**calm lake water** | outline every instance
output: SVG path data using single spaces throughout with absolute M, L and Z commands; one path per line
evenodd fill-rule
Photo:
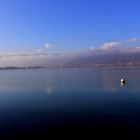
M 140 130 L 140 68 L 73 68 L 69 69 L 65 68 L 66 69 L 43 69 L 21 70 L 1 70 L 0 73 L 0 134 L 12 135 L 23 134 L 46 134 L 58 132 L 63 134 L 63 131 L 71 133 L 76 132 L 78 128 L 83 132 L 90 130 L 126 130 Z M 120 82 L 121 77 L 126 79 L 126 84 L 121 86 Z

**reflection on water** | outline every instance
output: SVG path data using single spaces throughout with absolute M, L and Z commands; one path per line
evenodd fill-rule
M 60 90 L 77 90 L 81 91 L 81 89 L 86 90 L 90 89 L 93 90 L 98 91 L 96 90 L 103 91 L 109 91 L 111 92 L 109 93 L 122 91 L 121 87 L 126 87 L 124 90 L 127 90 L 132 93 L 135 91 L 139 92 L 140 91 L 139 86 L 139 69 L 137 68 L 93 68 L 89 69 L 83 68 L 85 69 L 66 69 L 40 70 L 25 70 L 5 71 L 1 71 L 0 74 L 0 93 L 6 92 L 27 91 L 37 92 L 36 91 L 42 92 L 46 91 L 49 95 L 56 88 L 56 92 Z M 121 77 L 127 77 L 127 83 L 126 85 L 122 83 L 120 85 L 120 81 Z
M 120 84 L 122 88 L 125 86 L 125 85 L 126 84 L 121 82 Z
M 37 70 L 26 70 L 0 71 L 0 91 L 1 97 L 4 93 L 23 94 L 20 96 L 25 96 L 25 92 L 26 94 L 31 94 L 36 93 L 36 95 L 45 93 L 49 94 L 48 95 L 53 93 L 54 95 L 58 96 L 59 94 L 62 95 L 71 93 L 71 95 L 76 94 L 84 94 L 91 93 L 91 95 L 98 93 L 98 94 L 105 93 L 103 94 L 122 93 L 129 93 L 131 94 L 136 93 L 140 93 L 139 82 L 140 84 L 139 77 L 139 68 L 93 68 L 87 69 L 89 68 L 85 68 L 81 69 L 51 69 L 47 70 L 43 69 Z M 120 79 L 123 77 L 127 77 L 127 82 L 126 84 L 120 83 Z
M 78 68 L 72 69 L 53 69 L 19 70 L 4 70 L 0 71 L 0 129 L 0 133 L 7 132 L 12 124 L 18 128 L 17 130 L 26 131 L 26 129 L 32 130 L 34 126 L 39 132 L 39 128 L 42 132 L 46 131 L 50 128 L 56 128 L 69 127 L 75 128 L 76 127 L 94 127 L 99 126 L 103 127 L 111 125 L 114 127 L 119 126 L 123 127 L 128 126 L 135 128 L 136 125 L 140 127 L 140 120 L 139 122 L 140 114 L 140 73 L 140 68 Z M 120 84 L 120 80 L 123 76 L 127 78 L 127 84 Z
M 47 85 L 46 89 L 46 93 L 49 94 L 51 94 L 53 92 L 53 88 L 52 85 Z

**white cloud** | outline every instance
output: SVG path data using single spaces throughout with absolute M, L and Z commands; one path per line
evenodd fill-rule
M 96 48 L 92 46 L 88 49 L 91 50 L 95 50 Z
M 138 38 L 130 38 L 132 39 L 128 39 L 128 43 L 133 43 L 139 40 Z
M 120 42 L 106 42 L 108 43 L 105 43 L 99 48 L 105 50 L 111 49 L 115 47 L 120 45 Z
M 4 67 L 11 66 L 18 67 L 35 66 L 42 66 L 42 67 L 50 65 L 58 65 L 60 60 L 59 58 L 60 58 L 59 54 L 57 53 L 50 54 L 44 53 L 29 53 L 27 52 L 23 53 L 9 52 L 11 53 L 4 54 L 0 54 L 0 67 Z
M 44 48 L 48 49 L 52 48 L 52 44 L 50 43 L 46 43 L 44 46 Z

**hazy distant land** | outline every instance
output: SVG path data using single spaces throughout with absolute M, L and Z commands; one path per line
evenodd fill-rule
M 121 52 L 114 52 L 104 53 L 100 52 L 102 53 L 89 53 L 77 54 L 61 55 L 61 54 L 49 56 L 50 55 L 38 55 L 34 54 L 30 55 L 23 55 L 13 56 L 15 55 L 9 56 L 11 55 L 6 56 L 6 58 L 1 58 L 0 63 L 0 70 L 6 69 L 10 70 L 11 69 L 28 69 L 47 68 L 67 68 L 86 67 L 136 67 L 140 66 L 140 52 L 129 52 L 125 53 Z

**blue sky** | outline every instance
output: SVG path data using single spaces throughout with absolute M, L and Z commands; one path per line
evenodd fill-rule
M 116 45 L 120 45 L 121 47 L 134 46 L 139 46 L 140 28 L 140 7 L 139 9 L 140 1 L 138 0 L 0 0 L 0 53 L 14 52 L 17 51 L 30 51 L 34 52 L 42 49 L 46 45 L 46 51 L 60 52 L 65 51 L 77 51 L 87 49 L 91 47 L 98 48 L 108 48 Z

